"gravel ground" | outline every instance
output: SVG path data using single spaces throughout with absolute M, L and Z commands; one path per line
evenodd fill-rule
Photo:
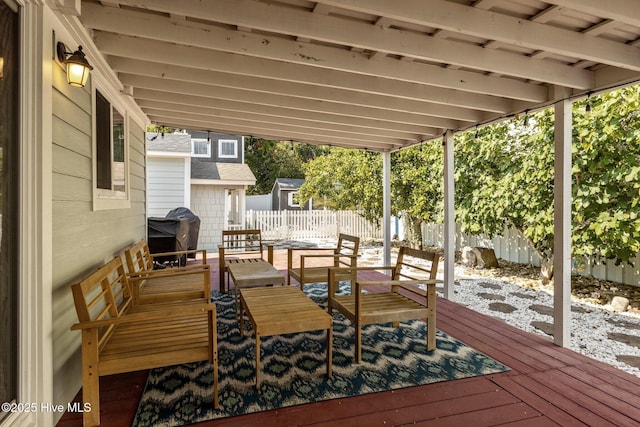
M 511 325 L 528 332 L 551 338 L 545 331 L 549 332 L 553 322 L 552 314 L 546 313 L 553 308 L 553 295 L 546 290 L 538 290 L 526 288 L 503 281 L 472 274 L 465 274 L 464 267 L 459 267 L 455 277 L 466 277 L 456 281 L 454 301 L 487 315 L 501 319 Z M 612 312 L 609 306 L 572 300 L 571 336 L 571 349 L 584 355 L 603 362 L 640 377 L 640 369 L 618 360 L 618 356 L 631 356 L 640 360 L 640 348 L 636 346 L 610 338 L 610 333 L 622 340 L 636 339 L 640 339 L 640 315 L 634 312 L 616 313 Z M 502 302 L 516 309 L 511 312 L 503 312 L 495 308 L 495 302 Z
M 454 301 L 484 314 L 501 319 L 511 325 L 528 332 L 551 338 L 553 301 L 552 289 L 541 285 L 536 270 L 531 267 L 501 262 L 500 268 L 491 270 L 468 268 L 456 263 Z M 640 377 L 640 311 L 636 309 L 622 313 L 613 312 L 606 296 L 611 295 L 610 288 L 622 288 L 614 283 L 607 284 L 595 279 L 581 277 L 575 279 L 572 299 L 571 350 L 611 365 L 629 373 Z M 383 247 L 378 243 L 366 242 L 361 244 L 359 265 L 381 265 Z M 282 242 L 283 246 L 300 245 L 327 247 L 335 246 L 335 241 L 314 239 L 302 242 Z M 638 295 L 638 288 L 627 287 L 629 293 Z M 392 254 L 392 262 L 395 262 L 395 250 Z

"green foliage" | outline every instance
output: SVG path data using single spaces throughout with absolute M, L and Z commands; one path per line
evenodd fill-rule
M 328 198 L 328 205 L 335 209 L 353 209 L 361 211 L 363 216 L 370 221 L 378 223 L 382 213 L 382 163 L 380 154 L 357 150 L 352 150 L 340 148 L 332 148 L 323 155 L 318 157 L 306 164 L 305 169 L 305 182 L 298 191 L 298 197 L 301 203 L 311 198 L 318 199 Z
M 543 260 L 552 258 L 553 252 L 554 218 L 554 120 L 552 108 L 456 135 L 455 146 L 455 215 L 464 232 L 501 234 L 507 226 L 520 230 Z M 572 200 L 573 204 L 572 249 L 574 256 L 584 255 L 598 261 L 609 259 L 618 262 L 630 261 L 640 250 L 640 86 L 632 86 L 575 103 L 573 114 Z M 369 220 L 376 221 L 382 216 L 382 164 L 380 155 L 367 152 L 334 148 L 328 149 L 305 166 L 306 181 L 298 194 L 302 200 L 328 198 L 331 206 L 337 209 L 360 209 Z M 441 221 L 443 206 L 442 173 L 443 167 L 442 148 L 439 140 L 392 154 L 392 214 L 405 216 L 413 241 L 419 242 L 420 222 Z M 587 102 L 591 111 L 585 112 Z
M 574 254 L 590 256 L 599 259 L 613 259 L 617 263 L 627 261 L 640 251 L 640 86 L 632 86 L 601 96 L 593 97 L 576 105 L 574 112 L 573 156 L 573 250 Z M 591 105 L 591 112 L 587 113 L 584 107 L 587 102 Z
M 523 119 L 503 122 L 471 132 L 461 134 L 457 137 L 455 155 L 456 162 L 455 179 L 455 191 L 456 219 L 461 225 L 462 231 L 474 234 L 487 233 L 491 235 L 502 233 L 505 227 L 510 226 L 520 230 L 542 257 L 550 256 L 553 243 L 553 129 L 548 125 L 554 122 L 549 109 L 527 117 L 526 126 Z
M 325 152 L 326 148 L 305 144 L 299 144 L 254 138 L 245 138 L 245 160 L 256 177 L 256 184 L 248 189 L 247 194 L 266 194 L 270 192 L 277 178 L 304 178 L 304 164 L 310 160 Z
M 357 209 L 371 222 L 378 223 L 382 215 L 382 158 L 380 154 L 357 150 L 334 148 L 325 154 L 308 163 L 305 169 L 305 182 L 298 192 L 300 200 L 327 198 L 329 206 L 335 209 Z M 391 159 L 391 210 L 393 215 L 402 215 L 409 225 L 411 239 L 416 245 L 421 243 L 420 225 L 425 221 L 438 221 L 442 216 L 443 205 L 442 174 L 443 165 L 441 143 L 437 141 L 432 143 L 419 146 L 393 153 Z
M 575 103 L 573 112 L 572 199 L 572 253 L 597 260 L 612 259 L 618 263 L 631 260 L 640 250 L 640 104 L 640 87 L 634 86 Z M 542 258 L 550 259 L 553 252 L 553 192 L 554 182 L 553 111 L 548 109 L 529 116 L 525 125 L 523 118 L 500 123 L 479 130 L 476 137 L 474 131 L 458 135 L 456 150 L 456 216 L 465 232 L 500 234 L 506 225 L 519 229 Z M 587 101 L 592 112 L 585 112 Z
M 443 153 L 441 140 L 431 142 L 394 153 L 391 160 L 391 206 L 392 214 L 402 217 L 406 221 L 409 240 L 415 245 L 421 245 L 422 240 L 421 225 L 425 222 L 441 222 L 443 215 Z

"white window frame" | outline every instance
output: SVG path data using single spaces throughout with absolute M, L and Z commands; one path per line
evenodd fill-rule
M 205 158 L 210 158 L 211 156 L 211 144 L 210 140 L 202 138 L 192 138 L 191 143 L 191 149 L 192 147 L 191 153 L 192 157 Z M 207 150 L 206 154 L 200 154 L 195 152 L 195 149 L 196 143 L 201 143 L 203 142 L 206 144 Z
M 287 194 L 288 200 L 288 206 L 291 207 L 300 207 L 300 205 L 299 203 L 294 201 L 294 199 L 297 194 L 297 192 L 293 191 L 294 192 L 290 192 Z
M 228 139 L 219 139 L 218 142 L 218 158 L 231 158 L 235 159 L 238 158 L 238 140 Z M 230 155 L 223 155 L 222 152 L 222 148 L 224 144 L 231 144 L 232 142 L 234 149 L 234 154 Z
M 127 110 L 117 97 L 112 94 L 110 90 L 100 84 L 97 78 L 92 78 L 92 139 L 93 195 L 93 211 L 117 209 L 127 209 L 131 207 L 130 198 L 130 143 L 128 117 Z M 106 189 L 97 187 L 97 159 L 96 104 L 96 90 L 110 103 L 111 109 L 111 130 L 113 127 L 113 109 L 117 110 L 123 117 L 124 123 L 124 164 L 125 190 L 121 191 Z M 113 151 L 111 153 L 112 158 L 111 163 L 113 168 Z M 112 182 L 113 180 L 113 169 L 112 170 Z M 111 133 L 111 139 L 114 137 Z

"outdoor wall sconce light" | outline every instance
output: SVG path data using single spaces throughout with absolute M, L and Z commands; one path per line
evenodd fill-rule
M 89 77 L 89 73 L 93 68 L 86 59 L 85 55 L 82 51 L 82 46 L 79 46 L 75 52 L 68 52 L 65 44 L 61 42 L 57 42 L 57 58 L 61 63 L 66 64 L 67 74 L 67 80 L 70 85 L 80 87 L 84 87 Z

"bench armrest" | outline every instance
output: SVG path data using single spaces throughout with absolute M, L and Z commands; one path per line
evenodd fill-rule
M 443 281 L 438 279 L 427 279 L 423 280 L 392 280 L 376 281 L 356 282 L 356 292 L 361 293 L 362 288 L 372 286 L 377 286 L 400 287 L 414 294 L 425 297 L 426 293 L 422 289 L 418 289 L 413 286 L 406 286 L 409 285 L 427 285 L 432 284 L 443 283 Z
M 334 260 L 342 258 L 350 258 L 352 263 L 358 258 L 358 255 L 335 254 L 310 254 L 306 255 L 300 255 L 300 269 L 304 271 L 305 265 L 305 258 L 333 258 Z M 347 263 L 342 263 L 345 264 Z
M 204 303 L 190 304 L 182 302 L 178 304 L 164 303 L 158 303 L 150 310 L 142 312 L 128 313 L 119 316 L 106 319 L 96 320 L 81 322 L 72 325 L 71 330 L 77 330 L 97 328 L 115 325 L 148 321 L 153 320 L 172 318 L 179 319 L 189 315 L 208 312 L 216 310 L 216 305 L 212 303 Z

